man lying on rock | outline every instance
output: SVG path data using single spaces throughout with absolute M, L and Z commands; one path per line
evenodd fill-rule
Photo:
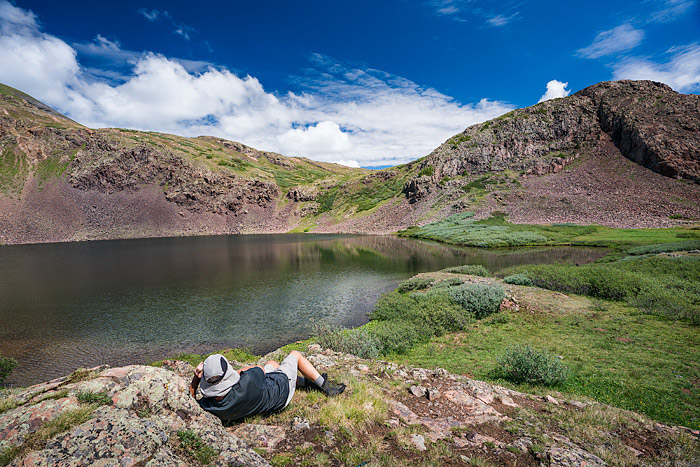
M 223 355 L 215 354 L 208 357 L 196 367 L 190 388 L 191 395 L 195 397 L 197 386 L 201 387 L 203 397 L 198 401 L 201 407 L 217 416 L 223 421 L 236 421 L 257 414 L 268 414 L 280 411 L 289 404 L 296 388 L 316 389 L 331 397 L 341 394 L 346 385 L 330 382 L 325 374 L 321 375 L 299 351 L 292 351 L 280 364 L 273 360 L 268 361 L 265 366 L 247 366 L 237 370 L 233 369 L 228 361 Z

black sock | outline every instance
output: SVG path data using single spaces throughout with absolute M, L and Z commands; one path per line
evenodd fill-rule
M 308 386 L 308 382 L 306 378 L 302 376 L 297 376 L 297 380 L 296 385 L 297 388 L 305 388 Z

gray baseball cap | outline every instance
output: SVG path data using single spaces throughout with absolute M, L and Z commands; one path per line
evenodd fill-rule
M 204 361 L 202 378 L 200 384 L 202 394 L 206 397 L 217 397 L 225 395 L 240 379 L 239 373 L 233 369 L 227 359 L 222 354 L 215 354 L 210 356 Z

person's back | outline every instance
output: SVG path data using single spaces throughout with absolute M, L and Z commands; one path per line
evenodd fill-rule
M 240 378 L 223 397 L 220 401 L 213 397 L 203 397 L 198 401 L 201 407 L 226 421 L 236 421 L 255 414 L 266 414 L 278 411 L 285 407 L 289 393 L 288 378 L 282 373 L 272 373 L 266 374 L 260 367 L 254 367 L 240 373 Z

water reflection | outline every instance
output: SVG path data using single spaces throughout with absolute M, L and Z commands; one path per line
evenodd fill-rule
M 361 325 L 381 293 L 393 289 L 399 281 L 416 273 L 461 264 L 481 264 L 494 271 L 511 265 L 560 261 L 589 262 L 605 253 L 600 250 L 569 248 L 505 251 L 489 251 L 454 248 L 442 245 L 388 236 L 297 235 L 257 235 L 126 240 L 57 244 L 6 246 L 0 248 L 0 352 L 21 361 L 10 382 L 27 384 L 63 374 L 79 366 L 144 362 L 181 351 L 209 351 L 221 347 L 246 346 L 259 353 L 309 335 L 312 323 L 323 320 L 346 326 Z

